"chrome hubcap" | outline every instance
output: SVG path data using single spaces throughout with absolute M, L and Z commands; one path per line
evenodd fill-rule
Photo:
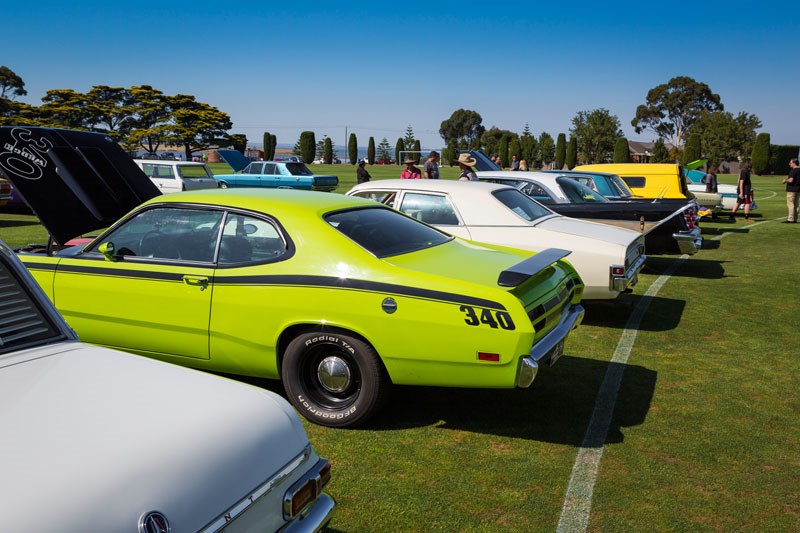
M 347 389 L 351 381 L 351 372 L 349 366 L 346 361 L 339 357 L 333 356 L 328 356 L 321 361 L 318 367 L 317 372 L 319 382 L 327 391 L 335 393 L 341 392 Z

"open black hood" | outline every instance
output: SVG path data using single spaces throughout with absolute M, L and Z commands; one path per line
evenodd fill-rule
M 111 137 L 102 133 L 35 127 L 0 126 L 0 176 L 9 179 L 31 207 L 57 243 L 62 244 L 74 237 L 109 226 L 137 205 L 160 194 L 158 189 Z

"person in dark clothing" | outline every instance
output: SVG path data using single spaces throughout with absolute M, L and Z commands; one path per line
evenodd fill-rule
M 738 195 L 737 202 L 730 216 L 730 220 L 734 221 L 736 220 L 735 215 L 741 205 L 744 205 L 745 220 L 749 220 L 749 215 L 751 200 L 751 189 L 752 189 L 750 176 L 751 164 L 746 162 L 742 164 L 738 184 Z
M 366 159 L 362 159 L 358 162 L 357 175 L 357 183 L 364 183 L 370 181 L 371 177 L 369 173 L 365 167 L 366 163 Z
M 788 176 L 783 181 L 786 185 L 787 203 L 788 215 L 785 223 L 797 223 L 798 207 L 798 200 L 800 197 L 800 162 L 797 157 L 790 161 L 790 171 Z
M 715 166 L 711 166 L 705 176 L 705 183 L 706 187 L 705 192 L 710 193 L 718 193 L 718 185 L 717 170 Z

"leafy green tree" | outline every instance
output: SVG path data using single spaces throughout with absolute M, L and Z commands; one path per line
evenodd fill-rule
M 73 129 L 90 129 L 92 120 L 87 110 L 89 102 L 85 94 L 69 89 L 56 89 L 48 91 L 42 99 L 43 105 L 39 107 L 40 116 L 44 124 L 54 127 Z
M 501 167 L 506 168 L 510 166 L 509 155 L 509 142 L 507 136 L 503 136 L 498 143 L 497 152 L 500 157 L 501 161 Z
M 384 137 L 379 144 L 377 148 L 377 161 L 384 164 L 387 164 L 391 161 L 391 157 L 390 153 L 391 149 L 391 145 L 386 137 Z
M 408 124 L 405 134 L 404 139 L 403 137 L 404 150 L 409 151 L 414 150 L 415 138 L 412 126 Z
M 171 113 L 169 98 L 162 92 L 148 85 L 133 86 L 129 89 L 132 115 L 132 123 L 127 136 L 122 143 L 127 149 L 132 151 L 141 148 L 151 153 L 155 152 L 165 143 L 169 133 L 169 120 Z
M 444 148 L 442 152 L 441 157 L 442 164 L 447 164 L 452 166 L 452 162 L 456 157 L 457 149 L 455 141 L 453 141 Z
M 348 157 L 351 164 L 356 164 L 358 156 L 357 142 L 357 138 L 355 133 L 351 133 L 348 140 Z
M 127 138 L 134 124 L 134 109 L 130 90 L 122 87 L 111 87 L 103 85 L 95 86 L 86 94 L 87 106 L 86 111 L 89 115 L 89 121 L 92 126 L 104 129 L 112 138 L 119 141 Z
M 756 116 L 742 112 L 734 117 L 731 113 L 722 111 L 715 111 L 702 114 L 693 127 L 692 131 L 700 136 L 703 155 L 710 160 L 711 164 L 718 165 L 721 161 L 732 160 L 749 157 L 751 155 L 756 136 L 755 129 L 761 128 L 761 122 Z
M 25 84 L 21 77 L 16 74 L 16 73 L 6 66 L 2 66 L 0 69 L 0 100 L 14 100 L 18 96 L 23 96 L 27 95 L 27 91 L 25 89 Z
M 323 159 L 324 157 L 324 139 L 327 138 L 327 134 L 322 137 L 324 138 L 317 141 L 315 147 L 315 158 L 319 159 Z
M 401 157 L 400 151 L 401 153 L 405 149 L 405 144 L 403 138 L 398 138 L 395 147 L 394 158 L 397 164 L 402 164 Z
M 247 138 L 245 134 L 231 134 L 230 137 L 232 148 L 242 154 L 246 151 L 247 145 Z
M 193 151 L 209 150 L 216 147 L 230 145 L 230 138 L 227 132 L 232 126 L 230 118 L 227 114 L 210 105 L 196 100 L 194 96 L 190 95 L 179 94 L 168 99 L 171 110 L 169 125 L 169 138 L 171 142 L 184 148 L 186 160 L 191 161 Z
M 555 143 L 551 135 L 546 132 L 542 132 L 539 137 L 537 144 L 538 144 L 538 154 L 537 163 L 540 163 L 539 167 L 548 165 L 555 159 Z
M 566 152 L 565 163 L 570 170 L 576 166 L 577 162 L 577 143 L 576 139 L 571 135 L 567 143 Z
M 313 161 L 315 153 L 316 143 L 314 131 L 302 131 L 298 142 L 300 155 L 304 163 L 309 164 Z
M 416 163 L 420 165 L 421 155 L 421 144 L 420 140 L 416 139 L 415 139 L 413 147 L 413 150 L 417 152 L 416 157 Z
M 333 160 L 333 144 L 332 139 L 326 136 L 324 142 L 324 151 L 323 160 L 325 164 L 331 164 Z
M 563 168 L 566 158 L 566 135 L 563 133 L 559 133 L 557 137 L 556 145 L 555 160 L 555 168 L 559 170 Z
M 614 148 L 613 163 L 631 163 L 631 156 L 628 141 L 625 137 L 618 137 L 615 144 Z
M 651 160 L 652 163 L 663 163 L 669 161 L 669 152 L 666 147 L 663 139 L 659 138 L 655 141 L 652 153 Z
M 600 108 L 590 111 L 579 111 L 572 120 L 571 134 L 576 140 L 578 149 L 588 163 L 607 161 L 612 154 L 617 137 L 623 136 L 620 126 L 620 122 L 617 117 L 604 108 Z
M 10 100 L 5 100 L 0 97 L 0 126 L 8 125 L 33 126 L 39 126 L 46 125 L 40 119 L 40 108 L 21 102 Z
M 751 155 L 751 159 L 753 167 L 753 172 L 758 175 L 766 175 L 769 169 L 770 133 L 759 133 L 756 138 Z
M 518 161 L 522 158 L 522 153 L 520 140 L 516 135 L 509 141 L 509 152 L 510 156 L 516 156 Z
M 506 145 L 511 139 L 517 135 L 509 130 L 500 129 L 493 126 L 493 127 L 483 132 L 480 138 L 480 145 L 485 153 L 490 156 L 495 154 L 500 155 L 500 144 L 501 140 L 506 139 Z
M 447 145 L 454 141 L 458 145 L 464 145 L 470 148 L 477 149 L 479 141 L 485 129 L 482 125 L 482 117 L 475 111 L 462 109 L 458 109 L 446 120 L 441 123 L 439 133 Z
M 528 124 L 526 123 L 520 138 L 521 152 L 521 158 L 526 160 L 531 168 L 535 165 L 537 146 L 537 141 L 531 132 Z
M 694 124 L 705 111 L 720 111 L 724 109 L 719 95 L 712 92 L 709 86 L 688 76 L 681 76 L 670 79 L 668 83 L 659 85 L 648 92 L 645 104 L 637 107 L 635 115 L 631 123 L 637 134 L 649 128 L 662 138 L 669 139 L 674 146 L 680 146 Z
M 375 162 L 375 158 L 376 150 L 374 137 L 370 136 L 368 141 L 367 156 L 368 163 L 372 166 Z
M 700 159 L 703 157 L 702 148 L 702 140 L 700 134 L 697 132 L 692 132 L 687 137 L 682 156 L 683 165 Z

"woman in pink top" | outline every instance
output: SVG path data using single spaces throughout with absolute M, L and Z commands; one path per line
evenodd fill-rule
M 406 164 L 406 168 L 401 172 L 400 177 L 402 179 L 421 179 L 421 173 L 420 169 L 414 166 L 416 161 L 408 158 L 404 160 L 404 164 Z

